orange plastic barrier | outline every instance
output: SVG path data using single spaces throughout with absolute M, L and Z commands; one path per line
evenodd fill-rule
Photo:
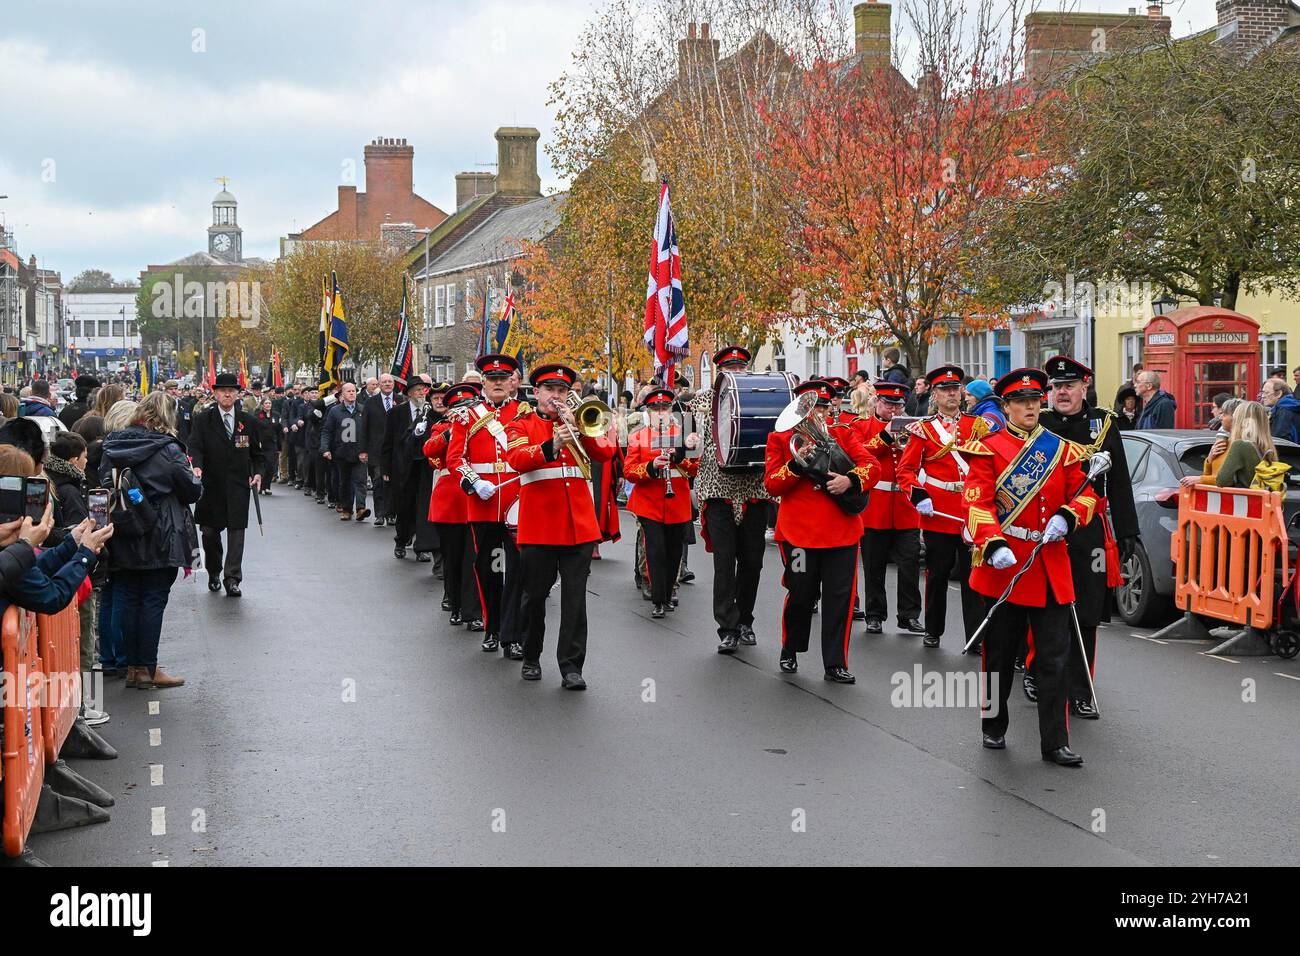
M 4 739 L 3 752 L 3 849 L 7 856 L 16 857 L 22 854 L 35 813 L 44 778 L 44 748 L 42 733 L 40 698 L 43 688 L 41 664 L 37 651 L 33 615 L 12 606 L 5 611 L 0 629 L 4 673 L 3 698 Z
M 1288 580 L 1289 572 L 1282 493 L 1259 490 L 1218 488 L 1214 486 L 1200 485 L 1180 489 L 1177 530 L 1171 541 L 1171 554 L 1175 567 L 1175 603 L 1181 610 L 1267 631 L 1274 623 L 1278 575 L 1283 583 Z
M 36 619 L 39 651 L 46 683 L 45 694 L 42 702 L 42 725 L 44 729 L 44 758 L 47 763 L 54 763 L 79 713 L 82 699 L 80 652 L 80 620 L 75 600 L 55 615 L 37 614 Z

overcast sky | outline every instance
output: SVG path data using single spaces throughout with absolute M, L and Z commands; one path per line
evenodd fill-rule
M 494 130 L 503 125 L 536 126 L 546 143 L 552 122 L 546 87 L 566 68 L 579 32 L 601 0 L 530 0 L 462 2 L 458 0 L 255 0 L 4 0 L 0 26 L 0 73 L 5 105 L 0 127 L 0 218 L 15 232 L 18 251 L 70 278 L 85 267 L 104 268 L 120 279 L 134 279 L 145 264 L 167 262 L 205 248 L 216 176 L 227 176 L 238 203 L 246 256 L 277 256 L 279 236 L 308 226 L 333 210 L 346 161 L 354 161 L 362 190 L 362 147 L 377 136 L 404 138 L 415 147 L 415 191 L 448 212 L 454 208 L 454 174 L 495 160 Z M 1214 23 L 1214 0 L 1178 0 L 1166 6 L 1177 36 Z M 1146 0 L 1066 0 L 1068 8 L 1121 12 Z M 544 192 L 560 186 L 539 154 Z

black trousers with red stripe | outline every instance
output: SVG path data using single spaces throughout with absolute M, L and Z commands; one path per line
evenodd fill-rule
M 985 734 L 999 737 L 1005 735 L 1009 723 L 1008 702 L 1014 679 L 1014 661 L 1030 627 L 1034 635 L 1034 669 L 1038 692 L 1038 711 L 1041 749 L 1044 753 L 1068 745 L 1067 690 L 1067 663 L 1074 638 L 1069 606 L 1056 603 L 1049 592 L 1046 607 L 1041 608 L 1005 603 L 998 608 L 983 635 L 981 669 L 990 692 L 996 686 L 998 705 L 996 711 L 982 718 L 982 729 Z
M 959 535 L 925 531 L 926 556 L 924 625 L 928 634 L 939 638 L 945 633 L 950 577 L 955 567 L 959 578 L 965 641 L 982 622 L 985 611 L 985 600 L 970 587 L 970 548 Z
M 638 517 L 645 541 L 652 603 L 658 605 L 668 605 L 679 575 L 683 551 L 683 540 L 691 522 L 675 523 L 665 523 Z
M 481 616 L 479 598 L 473 575 L 473 554 L 468 525 L 463 523 L 451 523 L 435 522 L 443 562 L 444 597 L 448 599 L 453 610 L 459 610 L 467 621 Z
M 475 556 L 474 572 L 484 613 L 485 633 L 498 635 L 504 643 L 523 643 L 514 626 L 520 599 L 519 558 L 513 535 L 509 531 L 504 522 L 475 522 L 469 524 Z
M 783 541 L 780 548 L 785 569 L 782 581 L 788 592 L 782 615 L 782 659 L 789 659 L 808 650 L 813 606 L 820 595 L 821 637 L 823 663 L 825 668 L 846 667 L 852 607 L 856 589 L 858 545 L 824 548 L 800 548 Z

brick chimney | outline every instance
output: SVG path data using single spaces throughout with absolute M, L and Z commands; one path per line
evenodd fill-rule
M 870 1 L 854 5 L 853 11 L 855 28 L 855 52 L 863 55 L 864 60 L 877 60 L 887 64 L 891 61 L 891 5 L 868 0 Z
M 338 217 L 346 235 L 350 235 L 357 230 L 359 225 L 357 215 L 357 189 L 355 185 L 339 185 L 338 190 Z
M 385 222 L 380 225 L 380 240 L 392 248 L 404 252 L 414 246 L 417 240 L 416 228 L 414 222 Z
M 537 167 L 537 144 L 541 134 L 536 128 L 502 127 L 497 130 L 495 135 L 498 145 L 498 171 L 496 179 L 496 191 L 506 196 L 522 196 L 541 198 L 540 183 Z
M 685 82 L 690 76 L 711 73 L 716 67 L 719 51 L 719 41 L 710 37 L 710 25 L 706 22 L 698 25 L 693 21 L 688 24 L 687 37 L 678 41 L 679 67 L 679 80 Z
M 1171 20 L 1161 12 L 1158 4 L 1152 3 L 1144 16 L 1134 6 L 1128 14 L 1078 13 L 1038 11 L 1025 15 L 1025 47 L 1026 77 L 1033 84 L 1048 83 L 1064 70 L 1092 61 L 1107 54 L 1167 40 L 1170 34 Z
M 388 197 L 399 197 L 404 201 L 413 191 L 413 147 L 407 144 L 405 139 L 378 138 L 364 148 L 365 184 L 367 197 L 381 201 Z
M 456 204 L 458 210 L 479 196 L 490 194 L 496 189 L 496 176 L 489 172 L 473 171 L 460 173 L 455 176 Z
M 1218 26 L 1218 41 L 1243 51 L 1256 49 L 1270 40 L 1283 28 L 1300 23 L 1300 16 L 1295 15 L 1286 0 L 1218 0 L 1216 7 Z

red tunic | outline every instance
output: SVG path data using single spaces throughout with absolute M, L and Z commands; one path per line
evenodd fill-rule
M 999 478 L 1013 462 L 1027 439 L 1037 438 L 1041 425 L 1029 435 L 1009 424 L 1005 429 L 964 445 L 961 449 L 970 464 L 963 495 L 968 507 L 967 527 L 974 544 L 970 585 L 975 591 L 989 597 L 999 597 L 1017 572 L 1023 568 L 1037 542 L 1008 534 L 1000 523 L 995 502 Z M 1041 533 L 1053 515 L 1061 514 L 1072 529 L 1078 524 L 1087 524 L 1095 514 L 1098 500 L 1089 485 L 1073 500 L 1069 499 L 1086 475 L 1083 466 L 1086 456 L 1083 447 L 1063 439 L 1065 447 L 1058 460 L 1026 507 L 1016 516 L 1010 527 Z M 1014 605 L 1045 607 L 1048 583 L 1058 604 L 1074 601 L 1071 567 L 1065 540 L 1045 543 L 1033 565 L 1021 577 L 1008 599 Z M 995 569 L 987 560 L 1001 546 L 1010 547 L 1018 563 L 1004 570 Z
M 429 505 L 428 518 L 429 522 L 463 524 L 467 522 L 467 498 L 459 486 L 458 478 L 449 472 L 446 466 L 448 440 L 452 432 L 452 422 L 445 421 L 432 426 L 430 435 L 423 447 L 423 452 L 434 473 L 434 483 Z
M 647 426 L 629 436 L 624 476 L 635 485 L 628 501 L 628 507 L 636 516 L 662 523 L 673 524 L 692 521 L 691 495 L 689 479 L 697 473 L 699 457 L 687 457 L 680 463 L 672 466 L 674 498 L 667 498 L 665 494 L 665 480 L 662 473 L 654 469 L 652 463 L 659 455 L 660 449 L 650 447 L 657 431 Z M 675 427 L 664 431 L 665 439 L 671 442 L 681 431 Z
M 447 465 L 455 484 L 461 485 L 464 480 L 480 478 L 498 486 L 499 490 L 485 501 L 472 491 L 467 494 L 467 521 L 494 522 L 505 521 L 510 508 L 519 496 L 518 476 L 506 460 L 506 426 L 518 415 L 521 404 L 517 399 L 509 399 L 497 410 L 484 401 L 470 409 L 468 423 L 454 423 L 449 441 Z
M 858 418 L 851 427 L 867 452 L 875 458 L 879 466 L 863 519 L 864 528 L 875 530 L 914 529 L 920 527 L 920 517 L 907 494 L 898 489 L 897 469 L 903 453 L 896 436 L 892 444 L 879 437 L 889 424 L 874 415 Z
M 506 459 L 516 471 L 521 473 L 519 519 L 517 539 L 519 544 L 573 545 L 601 541 L 601 531 L 595 512 L 591 482 L 581 472 L 578 459 L 568 445 L 562 448 L 558 457 L 551 457 L 551 441 L 555 422 L 537 413 L 524 412 L 507 425 L 508 445 Z M 611 461 L 617 448 L 615 438 L 607 435 L 597 439 L 581 437 L 582 446 L 593 461 Z
M 767 492 L 780 498 L 774 539 L 802 548 L 831 548 L 857 544 L 863 535 L 862 516 L 846 514 L 834 500 L 834 496 L 823 490 L 810 479 L 791 470 L 790 431 L 769 433 L 766 448 L 764 481 Z M 873 485 L 880 466 L 863 447 L 849 426 L 833 425 L 829 430 L 856 466 L 847 475 L 857 490 Z
M 936 429 L 936 417 L 909 425 L 910 437 L 900 459 L 897 471 L 897 482 L 901 492 L 911 501 L 916 501 L 915 488 L 932 501 L 935 512 L 953 516 L 956 520 L 934 516 L 920 516 L 920 525 L 923 530 L 936 533 L 960 534 L 966 519 L 966 506 L 962 495 L 965 475 L 955 456 L 960 456 L 968 469 L 970 463 L 965 454 L 941 438 Z M 944 431 L 958 446 L 988 433 L 987 422 L 981 417 L 963 414 L 955 424 L 943 422 Z M 921 483 L 919 474 L 923 470 L 926 480 Z

